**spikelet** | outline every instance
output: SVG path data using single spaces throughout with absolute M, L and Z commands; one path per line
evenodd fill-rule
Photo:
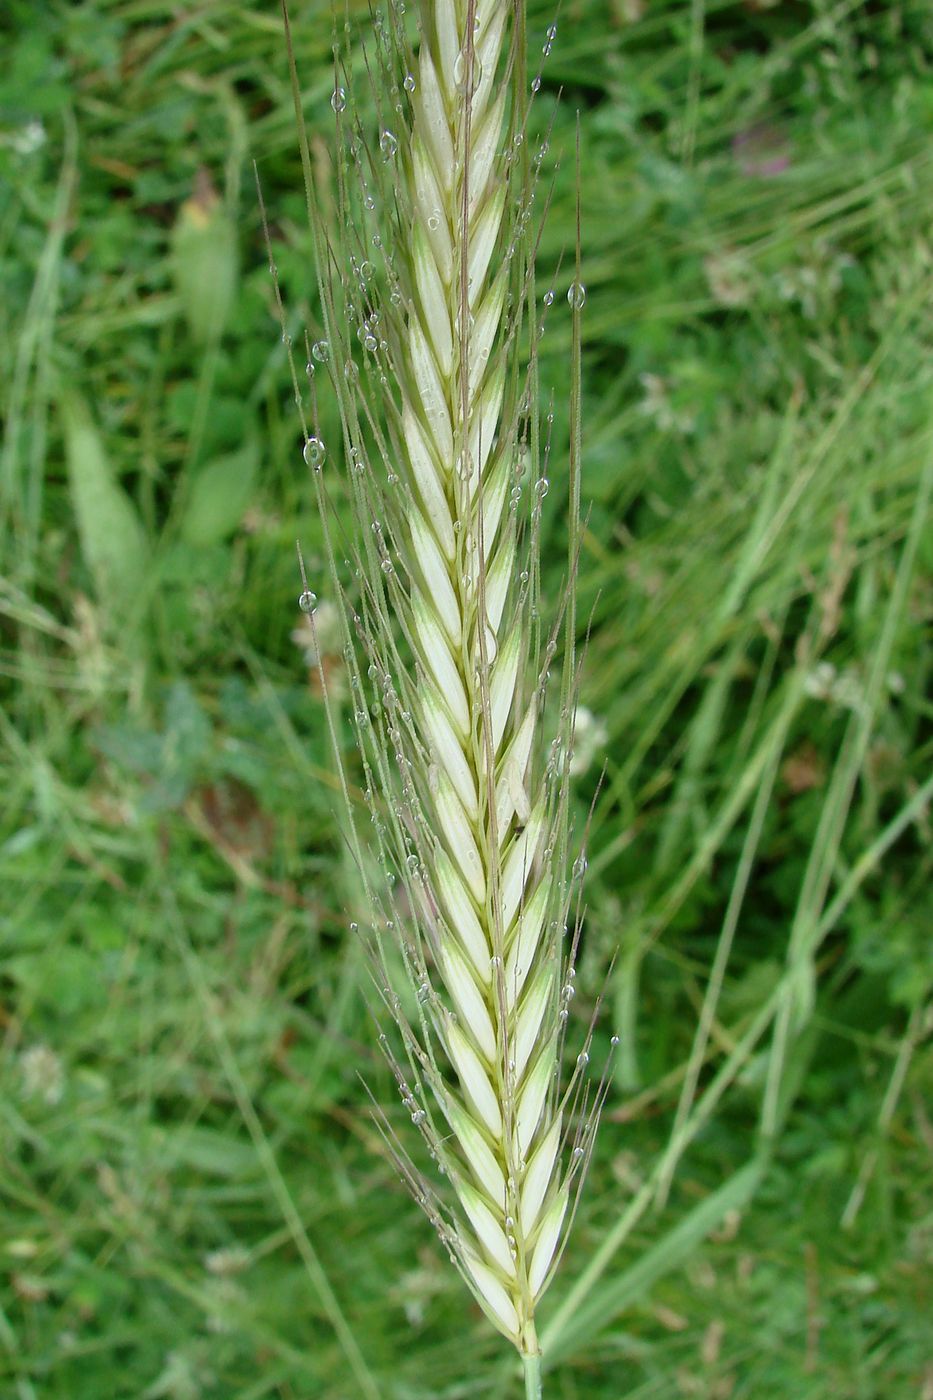
M 377 908 L 371 948 L 379 996 L 400 1030 L 402 1055 L 386 1050 L 405 1103 L 451 1188 L 444 1203 L 391 1136 L 404 1173 L 485 1313 L 524 1356 L 536 1357 L 535 1308 L 553 1272 L 570 1201 L 588 1150 L 596 1116 L 577 1113 L 558 1089 L 559 1062 L 573 972 L 562 945 L 569 902 L 567 789 L 574 692 L 573 538 L 562 618 L 565 632 L 561 722 L 542 772 L 538 729 L 558 625 L 543 635 L 538 615 L 536 545 L 545 480 L 534 484 L 530 509 L 522 509 L 522 474 L 538 463 L 532 420 L 536 331 L 527 223 L 532 185 L 524 155 L 524 11 L 501 0 L 424 0 L 414 57 L 397 13 L 375 26 L 377 93 L 394 94 L 394 117 L 370 154 L 338 73 L 333 100 L 338 126 L 338 181 L 347 249 L 333 250 L 316 209 L 307 148 L 304 154 L 326 329 L 311 358 L 328 362 L 340 410 L 358 538 L 346 545 L 357 585 L 348 602 L 347 658 L 354 697 L 354 723 L 374 825 L 374 848 L 390 883 L 388 895 L 369 879 L 373 863 L 353 831 L 354 855 Z M 330 499 L 325 474 L 313 473 L 325 520 Z M 311 465 L 320 469 L 324 445 L 309 435 Z M 577 1120 L 574 1152 L 562 1151 L 570 1118 Z M 580 301 L 571 296 L 577 338 Z

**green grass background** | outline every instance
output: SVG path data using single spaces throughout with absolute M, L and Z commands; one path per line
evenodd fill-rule
M 573 242 L 574 124 L 581 113 L 587 526 L 580 571 L 581 617 L 591 622 L 582 696 L 602 730 L 574 794 L 581 832 L 600 774 L 572 1028 L 580 1039 L 603 991 L 592 1069 L 622 1039 L 590 1178 L 544 1319 L 571 1315 L 544 1393 L 557 1398 L 931 1397 L 931 948 L 931 386 L 933 19 L 925 2 L 567 0 L 532 119 L 538 136 L 553 121 L 545 179 L 554 186 L 539 258 L 539 292 L 558 279 L 539 364 L 555 416 L 542 570 L 546 596 L 561 586 L 570 325 L 564 294 Z M 349 923 L 366 917 L 337 828 L 338 795 L 318 687 L 298 635 L 296 537 L 324 602 L 326 582 L 250 165 L 258 163 L 291 334 L 315 333 L 318 313 L 280 19 L 275 4 L 222 0 L 7 0 L 0 18 L 0 374 L 4 419 L 0 480 L 0 1037 L 0 1394 L 19 1400 L 424 1398 L 515 1395 L 516 1367 L 477 1311 L 381 1152 L 361 1079 L 397 1114 L 365 1002 L 365 963 Z M 668 1147 L 694 1030 L 725 929 L 731 944 L 697 1081 L 701 1093 L 770 1004 L 777 1012 L 737 1055 L 726 1094 L 679 1162 L 665 1210 L 647 1209 L 622 1240 L 619 1222 Z M 294 36 L 315 160 L 326 175 L 332 134 L 329 7 L 294 0 Z M 535 0 L 530 14 L 531 72 L 553 14 Z M 325 638 L 324 668 L 339 693 L 342 656 Z M 321 388 L 324 437 L 339 440 L 332 405 Z M 743 1191 L 748 1162 L 761 1165 L 757 1192 Z

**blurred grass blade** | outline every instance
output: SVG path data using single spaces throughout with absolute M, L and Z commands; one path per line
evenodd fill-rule
M 841 747 L 807 865 L 789 939 L 784 995 L 775 1026 L 773 1046 L 760 1121 L 760 1132 L 765 1141 L 774 1139 L 793 1099 L 782 1082 L 795 1036 L 806 1026 L 812 1011 L 815 977 L 814 958 L 823 937 L 821 919 L 836 866 L 853 795 L 875 724 L 893 647 L 908 604 L 910 584 L 924 528 L 928 528 L 931 491 L 933 487 L 933 458 L 928 457 L 919 482 L 911 520 L 878 641 L 875 646 L 862 704 L 852 718 Z
M 148 541 L 135 506 L 116 479 L 106 454 L 103 442 L 84 400 L 74 393 L 67 393 L 60 399 L 70 490 L 83 556 L 93 577 L 98 600 L 104 612 L 113 616 L 123 615 L 140 593 L 146 578 L 149 564 Z
M 220 1020 L 213 1012 L 201 962 L 190 942 L 175 903 L 167 892 L 164 903 L 170 925 L 209 1033 L 259 1162 L 267 1176 L 270 1188 L 325 1315 L 343 1352 L 360 1394 L 368 1400 L 379 1400 L 379 1392 L 351 1328 L 344 1315 L 327 1273 L 302 1221 L 289 1188 L 282 1175 L 271 1146 Z
M 757 1190 L 768 1159 L 763 1155 L 749 1162 L 708 1198 L 695 1207 L 663 1238 L 624 1272 L 602 1283 L 598 1291 L 591 1288 L 587 1269 L 542 1336 L 542 1350 L 550 1364 L 571 1352 L 577 1351 L 626 1308 L 643 1297 L 659 1279 L 681 1265 L 731 1211 L 742 1211 Z M 651 1190 L 650 1184 L 643 1188 L 636 1201 Z
M 216 543 L 233 533 L 253 498 L 259 465 L 259 448 L 256 439 L 251 439 L 239 451 L 213 459 L 196 473 L 181 521 L 180 532 L 183 539 L 192 545 L 207 545 Z
M 63 155 L 53 202 L 25 313 L 20 323 L 10 310 L 9 330 L 18 329 L 12 362 L 4 356 L 4 382 L 0 403 L 4 422 L 0 458 L 0 520 L 4 533 L 12 530 L 21 561 L 31 573 L 42 511 L 43 469 L 50 390 L 50 366 L 69 207 L 74 194 L 78 151 L 77 126 L 68 108 L 63 115 L 64 142 Z M 12 259 L 5 265 L 12 273 Z
M 193 338 L 201 346 L 219 339 L 228 323 L 237 292 L 238 274 L 238 256 L 235 224 L 216 192 L 206 170 L 198 171 L 193 196 L 182 205 L 172 235 L 174 276 L 182 310 Z

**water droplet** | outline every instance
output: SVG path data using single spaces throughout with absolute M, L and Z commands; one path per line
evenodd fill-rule
M 322 440 L 313 436 L 308 438 L 304 445 L 303 452 L 303 458 L 306 465 L 316 471 L 320 471 L 326 455 L 326 449 Z
M 387 576 L 392 574 L 394 566 L 389 558 L 382 559 L 381 566 L 382 572 Z
M 419 986 L 417 990 L 417 999 L 420 1004 L 424 1004 L 429 1000 L 431 988 L 428 981 L 424 981 Z
M 328 361 L 330 352 L 329 348 L 329 344 L 326 338 L 313 343 L 311 353 L 313 359 L 320 363 L 324 363 Z
M 587 869 L 588 863 L 587 859 L 585 855 L 581 855 L 573 864 L 572 870 L 573 878 L 578 879 L 582 878 Z
M 304 590 L 300 595 L 298 601 L 299 608 L 305 613 L 311 615 L 314 611 L 317 604 L 317 598 L 315 594 L 308 590 Z
M 544 295 L 544 306 L 549 307 L 554 303 L 555 295 L 553 289 L 551 289 Z
M 461 92 L 466 89 L 467 58 L 462 50 L 455 61 L 453 76 L 455 85 Z M 472 85 L 474 94 L 481 83 L 483 71 L 481 62 L 474 53 L 472 63 Z
M 543 47 L 543 53 L 546 57 L 550 55 L 552 47 L 557 35 L 557 27 L 556 23 L 552 23 L 548 28 L 546 32 L 546 41 Z
M 398 149 L 398 140 L 390 130 L 386 129 L 381 133 L 379 144 L 384 160 L 388 160 L 395 156 Z
M 441 221 L 440 211 L 436 209 L 428 216 L 427 223 L 429 230 L 435 231 L 439 228 Z
M 407 92 L 412 93 L 416 90 L 416 81 L 414 77 L 411 73 L 407 73 L 403 81 L 403 86 Z
M 347 95 L 343 87 L 337 87 L 334 91 L 331 97 L 331 105 L 335 113 L 341 113 L 346 109 L 347 101 Z
M 582 1068 L 589 1064 L 589 1056 L 588 1052 L 584 1051 L 577 1056 L 577 1066 Z
M 531 90 L 533 94 L 537 94 L 539 92 L 541 85 L 541 78 L 539 74 L 533 80 L 531 84 Z
M 570 306 L 574 309 L 582 309 L 586 301 L 586 287 L 581 283 L 574 281 L 568 290 L 567 298 Z
M 620 1044 L 620 1036 L 616 1034 L 610 1038 L 610 1046 L 615 1047 Z
M 549 488 L 549 482 L 547 478 L 542 477 L 536 482 L 535 489 L 538 497 L 543 499 L 548 494 Z
M 411 1113 L 411 1120 L 413 1124 L 418 1125 L 424 1122 L 427 1116 L 425 1110 L 419 1109 Z

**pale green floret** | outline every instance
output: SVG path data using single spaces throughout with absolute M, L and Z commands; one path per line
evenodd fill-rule
M 454 344 L 453 332 L 444 287 L 428 242 L 427 232 L 416 226 L 413 238 L 413 251 L 415 275 L 421 309 L 441 375 L 448 379 L 453 366 Z
M 424 433 L 415 413 L 406 402 L 403 411 L 402 423 L 406 446 L 417 491 L 424 506 L 426 515 L 445 559 L 449 562 L 454 558 L 456 542 L 450 510 L 445 496 L 441 478 Z
M 459 1187 L 460 1198 L 477 1238 L 485 1250 L 491 1262 L 496 1266 L 508 1277 L 514 1277 L 516 1270 L 515 1261 L 512 1256 L 504 1230 L 481 1196 L 469 1186 L 464 1184 Z
M 478 1185 L 482 1187 L 488 1199 L 504 1212 L 506 1200 L 506 1182 L 495 1156 L 489 1148 L 481 1131 L 467 1113 L 449 1097 L 442 1106 Z
M 490 1012 L 464 959 L 450 944 L 441 949 L 439 957 L 446 987 L 463 1024 L 488 1063 L 493 1063 L 496 1058 L 496 1036 Z
M 493 635 L 498 631 L 509 589 L 514 577 L 515 547 L 513 538 L 509 537 L 500 548 L 492 562 L 488 564 L 485 593 L 486 618 Z
M 455 930 L 458 940 L 468 955 L 474 970 L 482 982 L 487 985 L 493 980 L 489 946 L 468 891 L 443 847 L 435 851 L 435 878 L 437 890 L 451 926 Z
M 529 1284 L 533 1295 L 537 1296 L 541 1290 L 556 1249 L 567 1208 L 569 1196 L 566 1187 L 559 1195 L 541 1223 L 540 1231 L 533 1252 L 529 1274 Z
M 556 1058 L 553 1045 L 545 1046 L 519 1094 L 515 1131 L 518 1159 L 524 1161 L 540 1120 L 548 1090 L 555 1072 Z
M 553 980 L 547 968 L 543 968 L 535 977 L 522 1000 L 517 1020 L 512 1048 L 516 1078 L 520 1079 L 537 1043 L 543 1020 L 552 996 Z
M 527 825 L 513 841 L 506 855 L 503 867 L 500 894 L 504 927 L 509 926 L 517 911 L 530 875 L 535 857 L 546 827 L 546 813 L 543 799 L 533 812 Z
M 481 292 L 495 245 L 502 219 L 505 197 L 504 190 L 500 189 L 489 201 L 477 219 L 470 245 L 468 267 L 468 286 L 470 303 L 472 308 Z
M 511 1298 L 496 1273 L 471 1252 L 465 1252 L 465 1262 L 479 1289 L 479 1299 L 507 1335 L 518 1344 L 518 1340 L 521 1329 L 517 1310 Z
M 476 782 L 468 760 L 443 707 L 430 692 L 422 699 L 422 715 L 428 739 L 433 749 L 436 762 L 446 772 L 469 820 L 475 821 L 479 811 Z
M 507 748 L 500 764 L 500 775 L 497 782 L 495 798 L 496 804 L 497 830 L 504 831 L 515 814 L 521 823 L 527 823 L 531 815 L 530 802 L 525 784 L 525 776 L 529 761 L 535 728 L 536 709 L 533 703 L 527 710 L 519 730 Z
M 469 736 L 471 728 L 470 710 L 463 682 L 433 611 L 420 594 L 414 594 L 412 601 L 412 610 L 416 636 L 421 649 L 422 658 L 429 669 L 449 716 L 463 741 Z
M 550 894 L 547 882 L 542 880 L 518 918 L 507 957 L 505 975 L 505 985 L 508 1005 L 511 1010 L 521 993 L 532 967 L 546 917 Z
M 470 427 L 470 453 L 472 472 L 470 479 L 471 496 L 475 495 L 481 475 L 485 470 L 487 462 L 496 434 L 505 386 L 505 379 L 502 370 L 494 370 L 488 377 L 474 410 Z M 484 479 L 484 497 L 490 484 Z
M 458 797 L 450 781 L 439 772 L 436 778 L 435 809 L 442 832 L 465 880 L 470 892 L 478 904 L 484 902 L 486 893 L 486 878 L 477 843 Z
M 505 645 L 500 651 L 494 667 L 490 687 L 490 701 L 493 741 L 494 747 L 498 749 L 503 736 L 507 721 L 511 715 L 520 662 L 522 658 L 522 641 L 517 629 L 511 635 Z
M 469 1039 L 462 1033 L 456 1024 L 447 1025 L 446 1034 L 449 1053 L 474 1116 L 480 1120 L 495 1140 L 502 1137 L 502 1113 L 496 1093 L 479 1057 L 473 1049 Z
M 440 550 L 431 531 L 417 511 L 411 511 L 409 522 L 409 527 L 416 560 L 421 570 L 426 592 L 430 599 L 453 647 L 459 646 L 462 627 L 461 612 Z
M 555 1161 L 560 1145 L 562 1122 L 561 1116 L 557 1114 L 528 1163 L 521 1196 L 520 1213 L 521 1226 L 526 1238 L 530 1237 L 538 1222 L 539 1214 L 552 1179 Z

